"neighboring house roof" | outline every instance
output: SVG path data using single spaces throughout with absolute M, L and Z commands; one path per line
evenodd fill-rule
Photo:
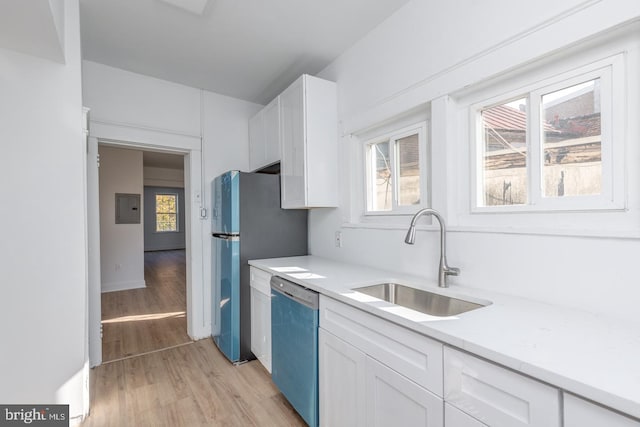
M 526 113 L 515 108 L 505 105 L 498 105 L 482 111 L 482 114 L 485 126 L 485 127 L 494 129 L 495 130 L 503 130 L 520 131 L 525 132 L 527 123 Z M 555 128 L 550 124 L 545 121 L 544 126 L 544 132 L 559 132 L 559 130 Z
M 575 138 L 601 135 L 601 119 L 600 114 L 598 111 L 597 113 L 557 120 L 553 123 L 555 130 L 563 135 L 577 137 Z
M 498 105 L 482 111 L 482 116 L 486 127 L 489 127 L 498 130 L 517 130 L 526 131 L 526 113 L 512 107 L 504 105 Z

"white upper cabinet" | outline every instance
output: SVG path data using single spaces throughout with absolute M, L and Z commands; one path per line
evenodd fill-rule
M 255 170 L 272 164 L 280 161 L 280 120 L 279 97 L 277 97 L 255 115 L 249 122 L 249 152 L 250 170 Z
M 264 165 L 269 165 L 280 161 L 280 118 L 279 97 L 277 97 L 266 106 L 263 110 L 264 141 L 265 155 Z
M 337 121 L 336 88 L 335 83 L 304 74 L 280 95 L 281 184 L 282 208 L 336 207 L 338 199 L 337 186 Z

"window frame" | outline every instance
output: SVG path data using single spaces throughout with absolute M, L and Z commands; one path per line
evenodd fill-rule
M 620 53 L 592 63 L 510 91 L 473 104 L 469 106 L 470 146 L 470 210 L 472 214 L 493 213 L 550 212 L 578 211 L 582 212 L 625 209 L 625 198 L 624 161 L 625 143 L 624 127 L 626 111 L 624 88 L 624 55 Z M 542 128 L 542 96 L 567 87 L 600 78 L 601 145 L 602 171 L 602 190 L 601 195 L 552 197 L 544 197 L 543 178 L 544 168 L 544 147 L 541 136 Z M 527 204 L 487 206 L 482 205 L 484 190 L 483 186 L 484 158 L 482 111 L 493 106 L 504 104 L 520 98 L 527 98 Z M 614 98 L 622 101 L 614 103 Z
M 155 202 L 154 211 L 154 216 L 155 226 L 154 233 L 180 233 L 179 218 L 179 194 L 170 192 L 159 192 L 154 194 L 154 204 Z M 176 226 L 175 230 L 158 230 L 158 208 L 157 197 L 160 196 L 171 196 L 175 198 L 175 213 L 160 212 L 160 214 L 171 214 L 175 215 L 176 220 L 175 222 Z
M 422 121 L 387 132 L 381 135 L 365 139 L 361 144 L 361 150 L 364 162 L 362 171 L 364 179 L 363 210 L 363 217 L 372 217 L 406 215 L 413 215 L 419 209 L 429 206 L 430 196 L 428 177 L 430 161 L 428 153 L 427 121 Z M 399 190 L 398 167 L 396 162 L 398 147 L 397 141 L 404 138 L 416 134 L 418 135 L 418 141 L 420 196 L 420 203 L 413 205 L 398 206 Z M 385 142 L 389 144 L 389 160 L 392 172 L 392 202 L 390 210 L 371 210 L 372 204 L 369 197 L 373 190 L 373 184 L 371 178 L 373 170 L 371 151 L 371 146 Z

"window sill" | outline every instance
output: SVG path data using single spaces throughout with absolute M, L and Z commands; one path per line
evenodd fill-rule
M 630 230 L 601 230 L 579 229 L 574 230 L 566 229 L 557 229 L 538 227 L 503 227 L 481 226 L 450 226 L 447 231 L 454 232 L 485 233 L 490 234 L 503 234 L 526 235 L 569 237 L 581 237 L 611 239 L 629 239 L 633 240 L 640 239 L 640 230 L 636 229 Z
M 407 219 L 403 222 L 370 222 L 348 223 L 343 223 L 341 228 L 360 229 L 366 229 L 389 230 L 402 230 L 407 231 L 409 227 L 410 223 L 410 219 Z M 417 228 L 419 230 L 423 230 L 431 229 L 435 230 L 438 229 L 438 225 L 427 226 L 429 225 L 418 225 Z M 429 219 L 425 219 L 426 222 Z
M 475 226 L 465 226 L 447 225 L 447 233 L 473 233 L 496 234 L 528 235 L 543 236 L 566 237 L 580 237 L 610 239 L 640 240 L 640 229 L 626 230 L 588 230 L 584 229 L 580 230 L 556 229 L 537 227 L 509 227 Z M 395 230 L 401 230 L 406 231 L 409 226 L 409 222 L 403 223 L 359 222 L 361 223 L 343 223 L 341 228 L 350 229 Z M 430 225 L 418 225 L 417 230 L 439 230 L 437 223 Z

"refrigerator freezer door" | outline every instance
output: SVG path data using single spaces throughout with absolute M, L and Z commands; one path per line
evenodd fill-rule
M 238 171 L 230 171 L 214 179 L 212 191 L 213 197 L 212 233 L 236 234 L 240 232 L 239 187 L 240 176 Z

